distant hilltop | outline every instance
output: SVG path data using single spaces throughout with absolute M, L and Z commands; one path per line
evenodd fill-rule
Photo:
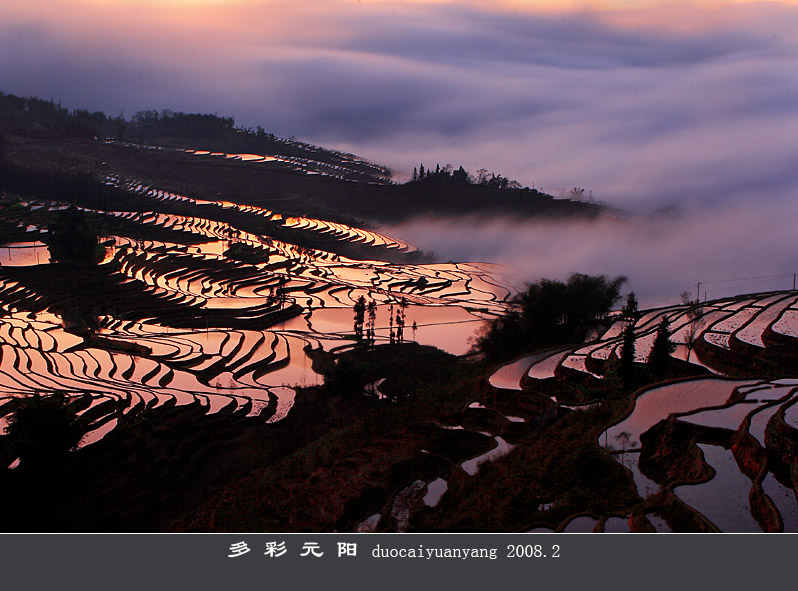
M 122 115 L 109 117 L 102 111 L 90 112 L 85 109 L 70 110 L 51 100 L 47 101 L 36 97 L 21 97 L 0 92 L 0 132 L 44 138 L 48 137 L 81 139 L 106 138 L 122 141 L 187 148 L 201 148 L 213 151 L 244 153 L 275 154 L 290 157 L 311 158 L 329 165 L 341 166 L 368 175 L 370 181 L 390 182 L 391 172 L 388 167 L 370 162 L 358 156 L 324 148 L 290 138 L 282 138 L 267 132 L 260 125 L 254 129 L 235 126 L 234 118 L 210 114 L 176 112 L 167 109 L 139 111 L 128 120 Z
M 35 178 L 52 177 L 48 192 L 74 183 L 57 175 L 89 174 L 95 185 L 103 185 L 109 175 L 128 180 L 142 180 L 161 189 L 205 200 L 227 200 L 270 208 L 289 216 L 303 216 L 367 227 L 421 217 L 506 216 L 519 219 L 543 216 L 550 218 L 591 218 L 616 213 L 607 206 L 584 198 L 582 189 L 574 189 L 568 197 L 558 198 L 483 168 L 472 173 L 448 164 L 426 168 L 422 163 L 404 185 L 393 182 L 391 169 L 353 154 L 327 149 L 290 138 L 280 138 L 258 126 L 254 129 L 236 127 L 233 117 L 169 111 L 140 111 L 129 119 L 81 109 L 70 110 L 51 100 L 0 93 L 0 160 L 6 159 L 6 178 L 0 189 L 18 193 Z M 83 197 L 63 200 L 96 207 Z

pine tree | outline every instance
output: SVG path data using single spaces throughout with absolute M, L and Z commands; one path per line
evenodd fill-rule
M 640 315 L 638 307 L 638 301 L 634 292 L 632 291 L 627 296 L 625 305 L 622 312 L 624 320 L 633 324 L 639 319 Z
M 403 334 L 405 323 L 405 311 L 408 306 L 406 298 L 403 296 L 399 304 L 399 308 L 396 313 L 397 337 L 398 342 L 403 342 Z
M 634 324 L 630 322 L 626 324 L 623 333 L 623 341 L 620 362 L 620 374 L 625 386 L 629 386 L 633 378 L 635 357 L 636 353 L 636 343 L 635 345 L 636 336 L 634 332 Z
M 650 353 L 648 358 L 648 362 L 654 374 L 661 377 L 667 373 L 670 363 L 670 357 L 675 349 L 675 344 L 670 341 L 670 336 L 669 323 L 667 318 L 663 316 L 658 326 L 655 339 Z
M 371 299 L 368 304 L 367 336 L 367 340 L 369 345 L 374 345 L 375 341 L 376 315 L 377 305 L 375 300 Z
M 452 173 L 452 178 L 457 181 L 463 183 L 470 183 L 468 172 L 461 165 L 457 170 Z
M 389 310 L 389 318 L 390 326 L 389 339 L 391 344 L 395 343 L 394 321 L 394 309 L 392 301 Z
M 638 305 L 638 301 L 633 291 L 627 295 L 626 302 L 622 311 L 622 317 L 625 322 L 624 329 L 622 335 L 623 339 L 620 362 L 620 375 L 627 387 L 633 378 L 636 349 L 634 327 L 636 322 L 640 316 Z
M 425 180 L 423 179 L 427 176 L 426 175 L 425 169 L 423 164 L 421 164 L 419 170 L 419 180 Z
M 412 179 L 414 182 L 419 180 L 418 171 L 419 170 L 415 167 L 414 167 Z
M 354 327 L 355 337 L 358 342 L 361 342 L 363 338 L 363 332 L 366 307 L 366 302 L 365 298 L 362 294 L 358 299 L 353 307 L 354 313 Z
M 278 282 L 277 294 L 279 302 L 280 308 L 282 310 L 286 304 L 287 298 L 287 291 L 286 287 L 288 283 L 288 278 L 285 276 L 281 276 Z

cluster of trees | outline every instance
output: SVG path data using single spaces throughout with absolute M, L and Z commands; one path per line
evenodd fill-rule
M 0 132 L 85 138 L 100 137 L 113 125 L 114 119 L 109 119 L 102 111 L 90 112 L 85 109 L 68 110 L 52 100 L 48 101 L 33 97 L 21 97 L 0 92 Z
M 434 172 L 430 167 L 430 169 L 425 169 L 423 162 L 418 168 L 414 168 L 413 175 L 410 182 L 424 181 L 428 179 L 445 180 L 466 184 L 471 183 L 472 179 L 468 172 L 461 166 L 457 170 L 453 170 L 452 164 L 446 164 L 443 168 L 438 163 Z
M 288 291 L 289 276 L 281 275 L 278 280 L 278 284 L 276 288 L 270 288 L 267 295 L 267 305 L 271 306 L 278 305 L 282 311 L 288 300 Z
M 21 97 L 0 92 L 0 132 L 23 134 L 88 138 L 95 137 L 111 137 L 140 140 L 157 136 L 196 139 L 221 138 L 233 131 L 246 131 L 235 128 L 234 118 L 208 114 L 174 112 L 167 109 L 138 111 L 128 122 L 122 113 L 116 117 L 110 117 L 101 111 L 90 112 L 85 109 L 70 110 L 51 100 L 45 100 L 35 97 Z M 247 130 L 254 137 L 270 140 L 277 139 L 271 134 L 266 134 L 260 126 L 257 131 Z
M 114 118 L 100 111 L 90 112 L 85 109 L 69 110 L 54 102 L 33 97 L 21 97 L 0 92 L 0 133 L 49 137 L 91 138 L 112 137 L 120 140 L 149 141 L 155 142 L 181 140 L 201 141 L 207 148 L 234 145 L 236 150 L 309 158 L 339 166 L 345 162 L 347 167 L 362 173 L 390 178 L 391 174 L 388 168 L 360 160 L 353 155 L 325 149 L 292 139 L 286 140 L 266 131 L 260 126 L 254 129 L 235 126 L 234 118 L 208 114 L 175 112 L 170 110 L 145 110 L 136 113 L 127 121 L 123 112 Z
M 476 338 L 475 346 L 490 360 L 502 360 L 515 357 L 521 352 L 584 341 L 591 330 L 604 321 L 620 297 L 620 291 L 627 278 L 621 276 L 611 279 L 604 275 L 592 276 L 577 273 L 570 276 L 565 282 L 547 279 L 526 285 L 525 289 L 513 298 L 510 312 L 492 321 Z M 632 292 L 627 295 L 620 318 L 624 325 L 621 335 L 620 359 L 610 360 L 605 371 L 608 384 L 618 380 L 618 386 L 633 387 L 641 378 L 636 361 L 636 336 L 634 328 L 640 314 L 636 294 Z M 663 318 L 657 328 L 655 339 L 647 361 L 649 371 L 657 378 L 668 374 L 675 345 L 670 341 L 671 332 L 667 318 Z
M 447 164 L 442 167 L 438 163 L 434 171 L 430 168 L 426 170 L 422 162 L 419 168 L 414 168 L 413 174 L 410 182 L 417 182 L 430 180 L 434 181 L 461 184 L 470 184 L 483 185 L 494 188 L 503 189 L 523 189 L 524 187 L 517 181 L 490 172 L 486 169 L 482 168 L 477 171 L 476 175 L 472 175 L 461 166 L 455 170 L 451 164 Z
M 129 129 L 134 137 L 167 136 L 191 139 L 200 138 L 204 139 L 221 137 L 233 130 L 235 122 L 233 117 L 223 117 L 213 114 L 189 114 L 181 112 L 174 112 L 167 109 L 160 111 L 150 110 L 137 112 L 131 119 Z
M 627 302 L 623 312 L 626 323 L 623 333 L 623 342 L 620 358 L 620 375 L 625 385 L 634 385 L 637 381 L 637 377 L 634 362 L 636 355 L 634 325 L 639 316 L 637 309 L 637 301 L 633 292 L 627 297 Z M 650 373 L 653 377 L 662 378 L 670 375 L 672 354 L 677 347 L 670 339 L 672 333 L 667 317 L 663 317 L 657 327 L 654 343 L 646 361 Z M 699 304 L 698 300 L 692 301 L 688 293 L 684 291 L 681 295 L 682 302 L 689 307 L 686 312 L 687 320 L 684 335 L 684 343 L 687 349 L 687 361 L 689 361 L 693 348 L 703 329 L 702 319 L 703 309 Z
M 68 262 L 92 262 L 98 260 L 102 255 L 103 251 L 99 243 L 99 235 L 97 229 L 87 222 L 84 212 L 72 206 L 59 214 L 54 223 L 48 225 L 48 231 L 46 241 L 50 255 L 51 261 Z
M 376 303 L 372 298 L 367 305 L 365 296 L 361 295 L 353 306 L 354 316 L 354 331 L 356 340 L 359 344 L 364 341 L 369 345 L 373 344 L 375 340 L 376 318 Z M 368 318 L 366 321 L 366 314 L 368 314 Z M 365 327 L 365 338 L 364 335 L 364 325 Z
M 576 201 L 582 201 L 586 200 L 590 202 L 594 202 L 592 191 L 587 192 L 589 197 L 585 198 L 585 189 L 578 187 L 574 187 L 570 190 L 569 197 L 570 199 Z
M 353 306 L 354 316 L 354 322 L 353 327 L 356 341 L 360 344 L 374 345 L 375 339 L 377 305 L 375 300 L 371 299 L 367 302 L 365 296 L 361 295 Z M 406 298 L 402 297 L 395 306 L 393 301 L 389 305 L 389 320 L 390 326 L 389 337 L 390 343 L 402 343 L 404 339 L 404 331 L 406 324 L 406 310 L 409 306 Z M 412 325 L 414 336 L 417 326 L 415 320 Z
M 620 356 L 620 378 L 625 386 L 630 387 L 637 383 L 637 374 L 635 362 L 636 356 L 636 336 L 634 330 L 635 324 L 640 317 L 637 299 L 635 293 L 631 292 L 627 297 L 625 305 L 622 311 L 622 318 L 625 324 L 622 333 L 622 344 Z M 671 355 L 675 349 L 675 345 L 670 340 L 671 331 L 670 331 L 668 319 L 664 315 L 657 329 L 656 336 L 647 360 L 649 368 L 654 376 L 661 377 L 666 375 L 670 367 Z
M 582 341 L 596 324 L 604 320 L 620 297 L 620 291 L 627 278 L 621 276 L 611 279 L 604 275 L 594 276 L 574 273 L 564 282 L 557 280 L 543 279 L 531 284 L 513 298 L 511 311 L 492 321 L 476 339 L 476 346 L 490 359 L 506 359 L 518 355 L 519 351 L 527 351 L 532 349 Z

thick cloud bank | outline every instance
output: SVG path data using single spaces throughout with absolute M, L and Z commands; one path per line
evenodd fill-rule
M 390 232 L 404 237 L 423 249 L 434 251 L 439 258 L 457 261 L 482 261 L 507 265 L 507 279 L 515 286 L 542 278 L 563 279 L 572 272 L 628 276 L 627 290 L 635 290 L 643 306 L 651 307 L 677 303 L 682 290 L 695 297 L 697 283 L 701 281 L 700 298 L 714 299 L 736 294 L 792 288 L 794 273 L 798 272 L 795 225 L 798 208 L 797 203 L 781 209 L 779 217 L 755 205 L 740 205 L 627 219 L 607 218 L 596 221 L 522 221 L 504 218 L 420 219 L 391 228 Z

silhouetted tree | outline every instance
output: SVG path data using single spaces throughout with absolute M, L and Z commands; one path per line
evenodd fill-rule
M 281 275 L 278 281 L 277 296 L 280 306 L 282 310 L 287 300 L 287 285 L 289 281 L 288 277 Z
M 624 385 L 628 387 L 632 382 L 634 376 L 636 349 L 636 336 L 634 330 L 634 324 L 630 322 L 626 324 L 623 331 L 622 348 L 620 358 L 620 375 Z
M 69 451 L 76 447 L 83 433 L 83 429 L 79 418 L 67 407 L 68 401 L 64 393 L 59 392 L 46 396 L 36 393 L 30 398 L 19 401 L 17 408 L 9 420 L 9 425 L 6 429 L 8 440 L 18 456 L 22 467 L 48 468 L 58 465 L 65 457 Z
M 469 183 L 469 176 L 467 172 L 461 165 L 457 170 L 452 173 L 452 179 L 460 183 Z
M 398 342 L 403 342 L 405 321 L 405 311 L 408 306 L 407 299 L 403 296 L 398 305 L 399 307 L 396 313 L 397 337 Z
M 622 276 L 611 279 L 605 276 L 591 276 L 575 273 L 570 276 L 566 282 L 544 279 L 532 284 L 527 284 L 526 289 L 513 298 L 511 311 L 492 321 L 476 339 L 477 347 L 489 357 L 497 359 L 517 355 L 519 350 L 529 350 L 539 347 L 582 341 L 591 327 L 598 321 L 602 321 L 618 300 L 622 284 L 627 280 Z
M 396 335 L 394 331 L 394 307 L 392 301 L 389 308 L 389 323 L 390 325 L 389 340 L 392 345 L 395 341 Z
M 366 303 L 365 297 L 362 294 L 357 300 L 353 307 L 354 313 L 354 331 L 356 340 L 360 343 L 363 339 L 364 321 L 365 321 Z
M 377 304 L 375 300 L 371 299 L 368 304 L 367 310 L 368 314 L 367 325 L 367 340 L 369 345 L 374 345 L 375 341 L 376 317 Z
M 71 207 L 61 213 L 53 224 L 48 225 L 48 234 L 46 240 L 51 259 L 55 261 L 89 262 L 99 259 L 98 246 L 98 233 L 95 228 L 91 227 L 87 221 L 83 212 L 75 207 Z
M 622 313 L 622 318 L 628 323 L 634 324 L 640 317 L 638 302 L 635 294 L 632 290 L 627 296 L 625 304 Z
M 627 387 L 631 382 L 634 374 L 636 350 L 636 336 L 634 330 L 635 323 L 639 319 L 640 315 L 638 305 L 638 301 L 634 292 L 632 290 L 627 296 L 625 304 L 621 314 L 625 324 L 622 335 L 623 339 L 620 361 L 620 376 Z
M 689 306 L 686 313 L 688 320 L 685 335 L 685 344 L 688 351 L 687 359 L 688 363 L 695 344 L 701 333 L 703 328 L 703 324 L 701 320 L 703 309 L 699 304 L 699 300 L 693 301 L 690 298 L 689 293 L 685 291 L 681 295 L 681 299 L 684 304 Z
M 655 339 L 650 353 L 648 358 L 648 362 L 654 374 L 658 376 L 662 376 L 666 374 L 669 368 L 671 355 L 675 349 L 675 344 L 670 341 L 670 336 L 669 323 L 667 317 L 663 316 L 658 326 Z

